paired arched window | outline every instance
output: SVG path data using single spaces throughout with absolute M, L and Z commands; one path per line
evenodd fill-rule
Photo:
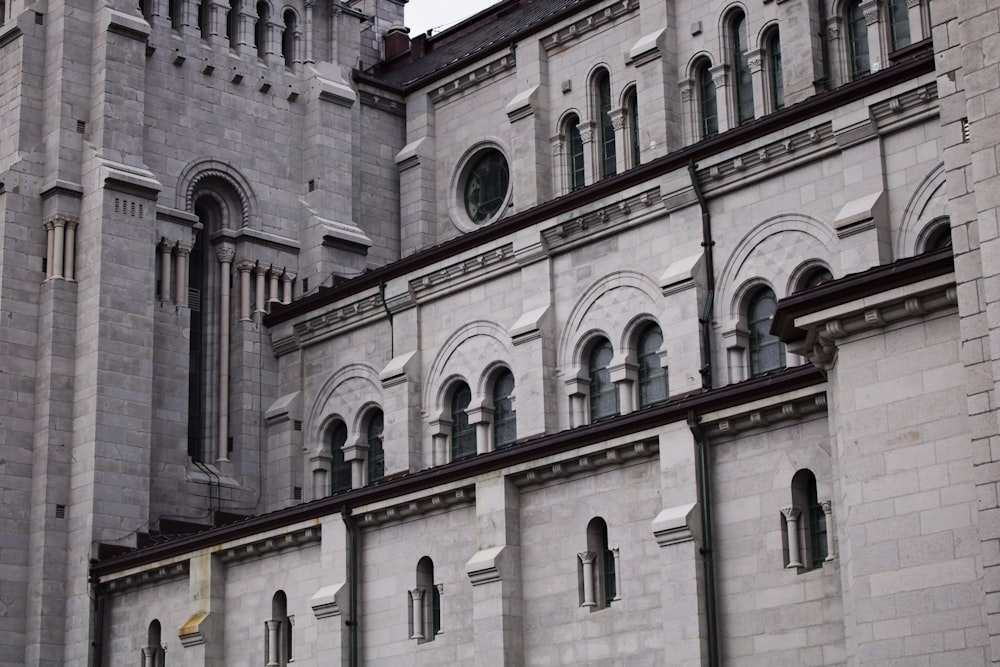
M 611 117 L 611 93 L 610 76 L 607 70 L 601 69 L 595 76 L 593 82 L 594 116 L 596 120 L 598 133 L 601 178 L 605 178 L 615 175 L 617 167 L 616 162 L 615 130 Z
M 613 349 L 611 344 L 606 338 L 601 338 L 592 345 L 588 358 L 589 399 L 590 409 L 590 421 L 594 422 L 619 415 L 620 410 L 617 386 L 611 381 L 609 366 L 613 357 Z
M 643 408 L 664 401 L 668 398 L 668 376 L 660 357 L 660 349 L 664 340 L 660 327 L 655 324 L 649 324 L 643 329 L 638 338 L 636 347 L 638 368 L 639 407 Z
M 623 101 L 623 108 L 625 127 L 625 135 L 628 141 L 627 160 L 627 166 L 631 168 L 637 166 L 641 163 L 641 154 L 637 97 L 637 91 L 635 86 L 631 86 L 625 93 Z
M 210 27 L 211 0 L 202 0 L 197 5 L 197 23 L 200 35 L 202 39 L 208 39 L 209 35 Z
M 475 427 L 470 425 L 468 411 L 471 401 L 471 392 L 467 384 L 460 382 L 453 389 L 450 403 L 451 427 L 451 460 L 455 461 L 474 456 L 477 452 Z
M 594 517 L 587 526 L 587 550 L 579 555 L 578 570 L 580 602 L 581 606 L 593 609 L 603 609 L 620 599 L 618 592 L 618 569 L 619 565 L 617 550 L 610 548 L 608 538 L 608 526 L 602 517 Z
M 792 505 L 782 509 L 783 529 L 783 544 L 785 552 L 785 566 L 805 571 L 822 567 L 823 562 L 829 559 L 831 554 L 828 527 L 828 520 L 831 508 L 829 503 L 819 503 L 816 478 L 813 472 L 807 469 L 800 469 L 793 477 L 791 487 Z
M 495 449 L 501 449 L 515 444 L 517 438 L 516 431 L 516 416 L 512 401 L 515 384 L 513 374 L 505 368 L 496 377 L 492 385 L 493 429 L 493 441 Z
M 564 134 L 567 144 L 567 166 L 569 191 L 575 191 L 585 186 L 585 172 L 584 147 L 579 127 L 579 117 L 575 114 L 570 114 L 564 122 Z
M 272 599 L 272 606 L 271 617 L 265 624 L 266 631 L 265 640 L 265 654 L 267 661 L 267 665 L 275 665 L 279 667 L 285 667 L 293 658 L 293 648 L 292 623 L 287 611 L 287 601 L 286 594 L 279 590 L 274 595 Z
M 237 49 L 239 34 L 239 18 L 241 7 L 241 0 L 230 0 L 230 7 L 227 14 L 226 33 L 230 48 Z
M 440 590 L 435 582 L 434 565 L 431 558 L 425 556 L 418 561 L 416 572 L 416 588 L 409 592 L 409 615 L 410 639 L 416 639 L 420 643 L 432 641 L 441 630 L 441 603 Z
M 267 37 L 268 23 L 270 19 L 270 8 L 267 2 L 259 1 L 256 6 L 258 18 L 255 26 L 254 35 L 254 42 L 257 55 L 261 58 L 265 57 L 267 49 Z
M 282 54 L 284 59 L 285 67 L 292 68 L 295 60 L 295 35 L 297 23 L 297 17 L 293 10 L 289 9 L 284 12 L 283 18 L 284 22 L 284 29 L 282 33 Z
M 749 300 L 746 315 L 749 332 L 750 375 L 756 377 L 785 367 L 785 358 L 784 347 L 779 338 L 770 333 L 771 324 L 776 308 L 777 301 L 771 288 L 759 288 Z
M 871 64 L 867 22 L 862 9 L 862 0 L 852 0 L 846 5 L 845 18 L 848 40 L 848 53 L 851 78 L 856 79 L 869 74 L 871 69 Z
M 764 41 L 767 67 L 768 83 L 771 100 L 772 110 L 778 110 L 784 108 L 784 91 L 782 58 L 779 34 L 778 29 L 772 29 Z
M 731 14 L 728 21 L 729 39 L 735 83 L 735 99 L 738 123 L 743 124 L 754 119 L 754 110 L 753 84 L 747 56 L 748 44 L 746 17 L 743 12 L 737 10 Z
M 350 490 L 352 486 L 352 477 L 350 464 L 345 459 L 344 449 L 347 443 L 348 433 L 346 425 L 341 421 L 336 421 L 331 430 L 330 435 L 331 457 L 331 493 L 335 494 Z
M 170 21 L 172 29 L 180 31 L 183 24 L 183 14 L 184 0 L 168 0 L 167 5 L 168 17 Z
M 161 625 L 159 621 L 155 619 L 149 625 L 147 633 L 146 645 L 142 649 L 142 663 L 143 667 L 165 667 L 165 653 L 161 641 Z
M 697 92 L 697 104 L 699 127 L 702 139 L 718 134 L 719 130 L 716 88 L 711 72 L 710 62 L 706 59 L 702 59 L 695 68 L 695 84 Z
M 374 410 L 367 420 L 366 433 L 366 439 L 368 448 L 367 455 L 367 484 L 374 483 L 382 479 L 385 473 L 384 450 L 383 446 L 384 434 L 384 413 L 380 410 Z

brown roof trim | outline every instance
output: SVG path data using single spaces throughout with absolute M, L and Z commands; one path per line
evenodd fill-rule
M 833 107 L 847 104 L 914 78 L 933 71 L 934 63 L 930 40 L 925 40 L 923 52 L 911 59 L 829 92 L 817 94 L 797 104 L 619 174 L 471 232 L 426 249 L 364 274 L 335 288 L 324 289 L 283 306 L 275 306 L 273 313 L 263 319 L 268 327 L 302 316 L 322 307 L 484 244 L 568 212 L 682 167 L 693 161 L 703 160 L 758 138 L 781 130 L 828 111 Z
M 876 267 L 835 280 L 790 296 L 779 301 L 772 323 L 771 333 L 779 336 L 784 343 L 791 343 L 806 337 L 806 331 L 795 327 L 795 319 L 809 313 L 843 304 L 892 289 L 949 273 L 954 271 L 954 260 L 951 248 L 946 248 Z
M 678 397 L 660 405 L 594 424 L 522 441 L 511 448 L 487 453 L 464 460 L 395 478 L 381 483 L 259 516 L 164 543 L 135 550 L 120 556 L 94 563 L 91 569 L 92 577 L 98 577 L 207 548 L 228 541 L 337 513 L 344 507 L 353 508 L 458 481 L 557 453 L 605 441 L 685 419 L 692 413 L 698 415 L 819 384 L 825 381 L 824 374 L 811 365 L 804 365 L 744 382 L 705 392 L 697 392 Z

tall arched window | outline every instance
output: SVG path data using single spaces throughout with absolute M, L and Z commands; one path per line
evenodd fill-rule
M 202 39 L 208 39 L 209 36 L 210 24 L 211 0 L 201 0 L 197 6 L 197 14 L 198 28 Z
M 659 352 L 663 342 L 661 328 L 655 324 L 650 324 L 643 329 L 637 341 L 638 382 L 639 390 L 639 407 L 643 408 L 663 401 L 668 398 L 668 379 L 666 369 L 663 368 Z
M 718 134 L 719 129 L 716 93 L 716 87 L 710 69 L 710 63 L 706 60 L 702 60 L 695 69 L 695 82 L 697 90 L 698 113 L 699 125 L 702 139 Z
M 495 449 L 499 449 L 513 445 L 516 441 L 516 417 L 512 401 L 512 397 L 515 387 L 514 376 L 510 371 L 505 369 L 498 374 L 493 383 L 492 388 L 493 414 L 493 440 Z
M 265 648 L 266 664 L 284 667 L 293 659 L 293 648 L 292 623 L 287 611 L 287 598 L 285 593 L 279 590 L 273 595 L 272 602 L 271 618 L 266 622 Z
M 227 13 L 227 37 L 230 48 L 236 49 L 239 36 L 239 16 L 241 8 L 241 0 L 230 0 L 230 8 Z
M 785 358 L 784 347 L 779 338 L 770 333 L 771 324 L 776 308 L 776 299 L 773 291 L 768 288 L 760 288 L 749 301 L 747 312 L 747 322 L 749 330 L 750 366 L 752 376 L 756 377 L 785 367 Z
M 909 12 L 906 0 L 888 0 L 890 39 L 891 50 L 894 51 L 910 45 L 911 39 L 909 20 Z
M 769 33 L 765 43 L 765 48 L 767 60 L 767 72 L 773 111 L 784 107 L 784 98 L 782 56 L 778 29 L 774 29 Z
M 740 125 L 754 119 L 754 106 L 752 78 L 747 57 L 748 42 L 746 20 L 745 14 L 741 11 L 734 11 L 729 19 L 730 45 L 735 81 L 737 118 Z
M 952 240 L 950 222 L 946 218 L 943 222 L 936 224 L 932 231 L 927 235 L 922 248 L 922 252 L 930 252 L 952 247 Z
M 601 177 L 606 178 L 616 174 L 616 159 L 615 132 L 611 116 L 611 95 L 610 76 L 607 70 L 601 69 L 594 78 L 594 103 L 598 134 L 600 157 L 600 169 Z
M 629 88 L 624 97 L 624 118 L 626 133 L 628 140 L 627 165 L 631 168 L 639 165 L 641 160 L 638 110 L 636 86 L 633 86 Z
M 833 280 L 833 274 L 825 267 L 820 266 L 812 269 L 807 272 L 798 283 L 796 287 L 796 292 L 812 288 Z
M 282 35 L 282 50 L 285 66 L 289 68 L 293 67 L 295 59 L 295 34 L 297 22 L 297 18 L 295 12 L 289 9 L 284 12 L 283 18 L 285 26 Z
M 585 180 L 584 146 L 579 128 L 579 117 L 575 114 L 570 114 L 564 122 L 564 133 L 567 143 L 567 168 L 569 179 L 569 191 L 575 191 L 585 186 Z
M 330 433 L 330 442 L 332 459 L 331 464 L 331 493 L 335 494 L 350 490 L 352 486 L 352 477 L 350 464 L 345 461 L 344 448 L 347 442 L 348 434 L 346 425 L 341 421 L 337 421 L 333 426 Z
M 148 627 L 146 643 L 142 650 L 143 660 L 143 667 L 165 667 L 165 653 L 162 646 L 161 633 L 161 625 L 159 621 L 154 619 Z
M 798 535 L 786 535 L 785 544 L 789 553 L 785 563 L 807 569 L 820 568 L 829 555 L 829 539 L 826 512 L 818 499 L 817 484 L 814 473 L 807 469 L 801 469 L 793 476 L 791 488 L 793 516 L 798 520 L 790 525 L 786 520 L 786 532 L 795 529 Z
M 846 7 L 846 16 L 850 69 L 852 80 L 870 74 L 870 53 L 867 29 L 867 23 L 861 6 L 863 0 L 851 0 Z
M 597 609 L 603 609 L 620 599 L 618 593 L 618 567 L 616 550 L 609 547 L 607 524 L 603 518 L 595 517 L 587 525 L 587 551 L 580 555 L 580 568 L 579 573 L 581 606 Z
M 619 415 L 620 410 L 617 386 L 611 381 L 609 368 L 613 355 L 613 349 L 610 342 L 606 339 L 602 338 L 593 345 L 588 357 L 588 364 L 590 411 L 590 421 L 594 422 Z
M 409 595 L 410 608 L 409 613 L 410 637 L 421 643 L 433 640 L 441 630 L 441 606 L 440 591 L 435 583 L 434 566 L 432 559 L 425 556 L 418 561 L 416 572 L 416 587 Z
M 467 384 L 459 383 L 453 390 L 450 407 L 452 421 L 451 428 L 451 460 L 455 461 L 474 456 L 477 452 L 475 427 L 470 425 L 467 410 L 471 402 L 471 392 Z
M 267 50 L 267 36 L 270 8 L 268 4 L 262 0 L 256 4 L 256 9 L 258 17 L 255 25 L 254 36 L 254 42 L 257 54 L 261 58 L 265 57 Z
M 384 423 L 384 416 L 382 410 L 375 410 L 368 419 L 366 431 L 368 449 L 367 456 L 367 482 L 371 484 L 382 479 L 385 473 L 383 441 Z

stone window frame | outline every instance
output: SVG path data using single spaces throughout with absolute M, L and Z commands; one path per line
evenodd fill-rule
M 798 574 L 822 569 L 824 563 L 835 560 L 833 532 L 832 504 L 830 500 L 819 500 L 818 482 L 814 472 L 808 468 L 801 468 L 793 475 L 789 488 L 791 504 L 780 508 L 780 523 L 784 568 L 796 570 Z
M 365 484 L 369 485 L 380 481 L 385 477 L 384 448 L 384 432 L 385 418 L 383 409 L 378 406 L 373 406 L 364 411 L 362 418 L 365 451 L 364 458 Z M 381 426 L 376 429 L 376 425 L 380 420 Z
M 145 644 L 141 649 L 142 663 L 143 667 L 165 667 L 165 648 L 162 642 L 162 627 L 158 619 L 154 618 L 150 623 L 147 630 L 147 636 Z
M 562 166 L 565 171 L 565 175 L 561 180 L 565 193 L 573 192 L 587 186 L 586 146 L 583 139 L 582 121 L 579 114 L 574 110 L 569 110 L 561 120 L 559 136 L 562 150 Z
M 719 97 L 715 74 L 711 59 L 707 55 L 702 55 L 693 62 L 691 70 L 691 80 L 693 84 L 693 91 L 690 97 L 692 108 L 692 118 L 694 122 L 694 140 L 703 140 L 716 135 L 720 133 Z
M 670 394 L 669 390 L 666 342 L 663 334 L 663 330 L 659 323 L 653 320 L 644 318 L 634 329 L 634 333 L 632 337 L 634 344 L 630 346 L 634 352 L 634 361 L 636 370 L 635 385 L 635 404 L 640 410 L 669 400 Z M 652 379 L 647 373 L 644 357 L 654 357 L 658 359 L 658 368 L 662 376 L 664 395 L 662 399 L 649 400 L 645 399 L 644 387 Z M 645 339 L 652 333 L 653 329 L 656 329 L 660 338 L 660 343 L 655 350 L 644 354 L 642 350 Z M 657 380 L 654 376 L 652 380 Z
M 588 522 L 586 530 L 586 550 L 577 554 L 578 605 L 592 612 L 610 608 L 613 603 L 621 600 L 621 561 L 619 548 L 610 544 L 608 523 L 602 516 L 595 516 Z
M 774 112 L 785 108 L 784 95 L 784 68 L 782 60 L 780 29 L 776 22 L 766 27 L 762 32 L 760 60 L 766 83 L 766 90 L 765 101 L 767 105 L 766 112 Z
M 408 624 L 408 639 L 416 640 L 418 644 L 434 641 L 436 636 L 442 634 L 442 612 L 441 601 L 443 590 L 443 585 L 435 583 L 434 562 L 429 556 L 423 556 L 418 560 L 415 572 L 416 586 L 407 592 Z
M 616 126 L 621 122 L 621 110 L 613 107 L 613 88 L 610 68 L 602 64 L 593 69 L 589 78 L 589 85 L 591 117 L 594 130 L 594 170 L 595 180 L 610 178 L 618 173 L 618 154 Z
M 293 633 L 294 617 L 288 613 L 287 594 L 282 590 L 277 590 L 272 597 L 270 618 L 265 622 L 265 651 L 266 667 L 284 667 L 294 660 L 294 642 Z
M 484 375 L 486 391 L 484 393 L 483 407 L 479 411 L 483 416 L 473 414 L 478 430 L 477 441 L 482 443 L 484 435 L 488 434 L 488 442 L 484 448 L 488 451 L 510 447 L 514 445 L 517 439 L 516 414 L 516 397 L 517 387 L 516 378 L 512 370 L 506 364 L 496 364 Z M 511 416 L 509 420 L 513 425 L 514 439 L 501 442 L 498 431 L 501 425 L 497 418 L 503 414 L 503 407 L 497 403 L 503 400 L 509 401 Z M 497 390 L 499 381 L 508 375 L 513 383 L 510 392 L 505 396 L 498 399 Z M 483 424 L 482 428 L 477 426 Z
M 622 150 L 624 161 L 624 169 L 630 169 L 641 165 L 641 145 L 638 100 L 638 85 L 633 82 L 624 88 L 621 99 L 621 104 L 623 124 L 623 143 Z
M 330 454 L 329 487 L 330 496 L 351 490 L 353 477 L 350 462 L 347 458 L 347 451 L 349 447 L 350 433 L 346 422 L 340 418 L 332 420 L 327 429 L 325 437 L 328 441 Z M 337 441 L 342 428 L 342 440 L 338 445 Z
M 915 250 L 917 254 L 921 254 L 952 246 L 950 217 L 946 216 L 939 216 L 924 226 L 918 237 Z
M 485 137 L 464 152 L 458 160 L 454 169 L 448 190 L 448 214 L 454 226 L 463 232 L 471 232 L 502 219 L 513 205 L 514 178 L 511 172 L 511 152 L 498 137 Z M 490 217 L 480 222 L 471 220 L 466 210 L 465 199 L 465 192 L 467 181 L 472 169 L 485 152 L 492 149 L 498 151 L 505 161 L 508 172 L 508 181 L 507 190 L 497 212 Z
M 722 20 L 720 33 L 723 37 L 721 51 L 725 56 L 726 77 L 731 79 L 726 85 L 732 92 L 725 101 L 730 109 L 730 117 L 736 121 L 729 126 L 737 126 L 752 122 L 755 118 L 755 94 L 753 88 L 753 74 L 750 64 L 750 53 L 749 16 L 747 10 L 743 5 L 737 4 L 728 8 L 721 14 Z M 745 86 L 741 93 L 741 75 L 745 77 Z M 739 35 L 737 23 L 742 23 L 743 34 Z M 742 53 L 740 49 L 740 36 L 744 41 Z

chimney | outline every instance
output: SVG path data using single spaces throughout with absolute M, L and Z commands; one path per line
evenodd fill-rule
M 411 40 L 410 48 L 411 56 L 417 58 L 422 57 L 427 50 L 427 43 L 428 33 L 422 33 Z
M 409 28 L 401 25 L 393 25 L 388 30 L 384 39 L 384 48 L 385 52 L 384 57 L 387 60 L 391 59 L 410 50 L 411 46 L 410 40 L 408 36 L 409 32 Z

